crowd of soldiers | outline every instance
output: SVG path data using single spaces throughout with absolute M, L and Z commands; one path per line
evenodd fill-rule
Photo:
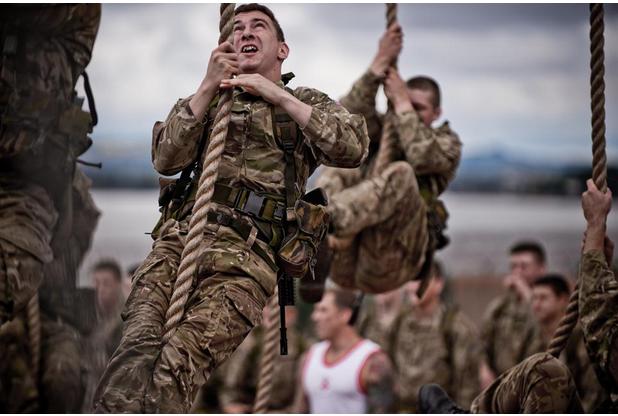
M 354 397 L 353 412 L 520 412 L 589 411 L 613 409 L 616 390 L 616 280 L 611 270 L 613 245 L 605 235 L 612 194 L 602 194 L 591 181 L 582 199 L 587 224 L 580 273 L 580 323 L 559 359 L 544 352 L 565 312 L 572 284 L 562 276 L 547 272 L 545 251 L 539 243 L 521 242 L 511 247 L 504 294 L 489 304 L 483 322 L 476 326 L 444 291 L 450 282 L 434 253 L 449 242 L 444 233 L 448 212 L 439 198 L 453 179 L 461 156 L 461 142 L 449 125 L 431 126 L 441 115 L 440 88 L 434 79 L 420 75 L 405 82 L 393 64 L 401 52 L 404 36 L 398 23 L 386 29 L 370 66 L 338 103 L 316 89 L 286 87 L 293 75 L 280 72 L 290 50 L 278 21 L 267 7 L 251 3 L 235 9 L 233 39 L 213 49 L 205 76 L 194 94 L 176 102 L 165 121 L 154 123 L 152 156 L 155 169 L 163 175 L 182 175 L 161 190 L 161 219 L 153 231 L 153 250 L 133 272 L 130 293 L 123 292 L 123 272 L 114 260 L 102 260 L 91 270 L 95 290 L 77 288 L 77 271 L 92 238 L 99 213 L 90 196 L 88 179 L 77 166 L 97 119 L 85 69 L 90 59 L 102 11 L 98 5 L 11 6 L 0 18 L 2 33 L 0 171 L 0 348 L 0 409 L 7 412 L 171 412 L 206 411 L 241 413 L 252 411 L 270 306 L 266 306 L 284 268 L 282 246 L 297 243 L 292 254 L 306 253 L 307 265 L 321 239 L 327 234 L 331 287 L 314 307 L 312 325 L 297 325 L 299 311 L 287 306 L 288 355 L 277 358 L 269 411 L 281 413 L 323 411 L 337 395 L 311 378 L 311 374 L 325 374 L 355 350 L 358 372 L 352 380 L 335 374 L 336 381 L 354 389 Z M 205 144 L 214 126 L 220 90 L 233 89 L 230 125 L 192 288 L 183 316 L 168 340 L 161 337 L 192 214 Z M 322 164 L 317 181 L 331 202 L 324 206 L 304 194 L 308 178 Z M 81 74 L 85 78 L 90 112 L 84 111 L 74 88 Z M 386 116 L 376 112 L 376 95 L 381 84 L 391 106 Z M 392 154 L 380 153 L 389 139 L 393 142 Z

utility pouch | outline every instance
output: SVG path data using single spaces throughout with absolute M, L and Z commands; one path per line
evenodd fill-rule
M 296 278 L 301 278 L 310 271 L 313 276 L 313 270 L 316 260 L 316 255 L 318 248 L 326 233 L 328 226 L 329 215 L 326 211 L 327 199 L 324 189 L 316 188 L 295 202 L 293 211 L 295 217 L 288 225 L 288 231 L 278 252 L 278 263 L 286 275 Z
M 447 226 L 447 222 L 449 215 L 445 205 L 440 199 L 436 199 L 428 212 L 428 225 L 434 244 L 434 248 L 437 250 L 441 249 L 447 246 L 450 241 L 444 232 Z

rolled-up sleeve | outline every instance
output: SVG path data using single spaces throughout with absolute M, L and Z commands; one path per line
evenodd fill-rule
M 153 164 L 156 170 L 163 175 L 173 175 L 179 172 L 186 167 L 196 159 L 200 139 L 205 126 L 205 121 L 198 121 L 193 114 L 189 106 L 190 97 L 178 100 L 172 109 L 164 122 L 159 121 L 155 123 L 153 128 L 152 147 L 152 158 Z
M 319 162 L 328 166 L 353 168 L 359 166 L 367 155 L 369 141 L 365 121 L 362 116 L 349 113 L 344 107 L 330 99 L 326 94 L 307 88 L 297 88 L 294 93 L 297 98 L 312 107 L 312 113 L 309 121 L 302 131 L 306 139 L 306 144 L 310 147 Z

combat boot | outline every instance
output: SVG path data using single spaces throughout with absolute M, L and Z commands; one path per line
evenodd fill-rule
M 420 413 L 429 414 L 458 414 L 471 413 L 463 409 L 458 406 L 438 384 L 425 384 L 420 388 L 418 396 L 419 410 Z

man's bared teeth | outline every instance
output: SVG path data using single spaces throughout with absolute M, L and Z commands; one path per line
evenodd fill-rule
M 242 48 L 242 52 L 256 52 L 258 48 L 252 45 L 247 45 L 249 46 L 245 46 Z

